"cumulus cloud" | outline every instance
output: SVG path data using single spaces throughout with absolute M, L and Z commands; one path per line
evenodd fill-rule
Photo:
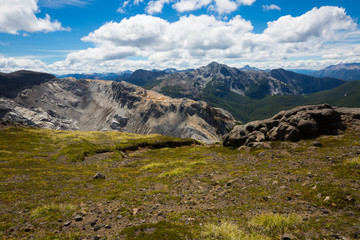
M 172 0 L 154 0 L 149 2 L 146 8 L 146 12 L 149 14 L 152 14 L 161 13 L 163 8 L 165 4 L 169 3 Z
M 278 6 L 274 4 L 270 4 L 272 5 L 264 5 L 262 6 L 264 11 L 276 10 L 281 11 L 281 8 Z
M 216 6 L 215 8 L 216 10 L 219 14 L 223 14 L 230 13 L 236 10 L 238 7 L 237 3 L 233 1 L 229 0 L 215 0 Z
M 35 59 L 19 58 L 1 56 L 0 54 L 0 71 L 9 72 L 11 72 L 23 69 L 30 69 L 36 71 L 45 71 L 46 68 L 47 70 L 47 66 L 43 61 Z
M 174 4 L 173 7 L 175 9 L 179 12 L 193 11 L 209 5 L 212 1 L 213 0 L 180 0 L 180 1 Z
M 0 0 L 0 32 L 15 34 L 22 30 L 28 32 L 51 32 L 55 31 L 66 30 L 57 20 L 51 20 L 50 16 L 46 14 L 46 18 L 39 18 L 35 16 L 39 11 L 38 6 L 36 0 Z
M 290 68 L 319 68 L 346 60 L 347 62 L 358 61 L 360 54 L 358 43 L 360 39 L 360 33 L 354 20 L 348 16 L 343 8 L 335 7 L 315 8 L 299 17 L 285 16 L 273 22 L 269 22 L 267 28 L 261 33 L 254 33 L 252 24 L 240 16 L 236 16 L 228 20 L 221 19 L 206 15 L 195 16 L 191 15 L 181 17 L 178 21 L 170 22 L 159 17 L 147 15 L 137 15 L 118 22 L 109 22 L 81 39 L 95 46 L 68 54 L 65 60 L 54 63 L 47 66 L 52 72 L 112 72 L 142 68 L 146 69 L 175 67 L 179 69 L 194 68 L 204 65 L 212 61 L 216 61 L 224 63 L 232 62 L 234 66 L 242 67 L 244 63 L 261 68 L 275 68 L 279 67 Z
M 241 5 L 245 5 L 250 6 L 257 1 L 255 0 L 237 0 L 237 2 Z
M 263 34 L 267 39 L 268 41 L 287 42 L 305 42 L 311 39 L 317 38 L 323 41 L 336 40 L 342 35 L 337 31 L 349 29 L 355 29 L 356 25 L 353 19 L 345 13 L 345 9 L 336 7 L 325 6 L 320 8 L 314 8 L 310 11 L 298 17 L 293 17 L 289 15 L 284 16 L 273 22 L 269 22 L 267 28 Z

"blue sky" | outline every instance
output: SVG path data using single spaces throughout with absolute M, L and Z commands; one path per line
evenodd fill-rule
M 334 64 L 345 62 L 360 62 L 360 34 L 359 25 L 360 1 L 348 0 L 304 0 L 300 1 L 278 0 L 131 0 L 123 1 L 109 0 L 0 0 L 0 72 L 9 72 L 21 69 L 26 69 L 61 74 L 68 73 L 115 72 L 139 69 L 163 69 L 171 67 L 182 69 L 199 67 L 215 61 L 237 67 L 248 65 L 261 68 L 299 68 L 318 69 Z

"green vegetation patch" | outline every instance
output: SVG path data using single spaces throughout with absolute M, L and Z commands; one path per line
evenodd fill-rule
M 161 221 L 155 224 L 144 224 L 124 229 L 119 234 L 124 235 L 126 240 L 136 239 L 137 240 L 151 240 L 158 239 L 175 240 L 188 239 L 192 239 L 192 235 L 188 228 L 184 226 L 181 226 L 164 221 Z
M 291 214 L 285 215 L 283 214 L 265 213 L 257 216 L 253 218 L 250 222 L 250 226 L 263 232 L 267 234 L 282 234 L 289 230 L 294 229 L 300 222 L 301 224 L 302 219 L 299 215 L 295 214 Z
M 226 221 L 222 221 L 220 225 L 212 224 L 206 224 L 203 229 L 202 234 L 204 240 L 258 240 L 267 240 L 271 238 L 269 238 L 265 236 L 257 234 L 249 234 L 240 229 L 236 224 Z
M 36 208 L 31 211 L 30 216 L 34 219 L 40 219 L 44 221 L 52 221 L 65 218 L 69 218 L 75 213 L 78 208 L 78 207 L 72 204 L 57 204 L 54 203 L 45 205 Z

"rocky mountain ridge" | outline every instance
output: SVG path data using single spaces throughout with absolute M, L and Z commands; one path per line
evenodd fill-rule
M 0 99 L 0 116 L 3 121 L 21 122 L 26 125 L 56 129 L 103 131 L 114 130 L 125 132 L 140 133 L 145 134 L 154 133 L 185 138 L 191 138 L 208 143 L 220 141 L 222 135 L 226 133 L 235 123 L 232 115 L 221 109 L 213 108 L 204 102 L 198 102 L 188 99 L 173 99 L 152 91 L 124 82 L 118 82 L 94 80 L 78 80 L 70 78 L 53 79 L 23 90 L 14 98 L 7 98 L 3 95 Z
M 160 76 L 154 79 L 148 86 L 150 89 L 175 97 L 180 97 L 184 96 L 196 99 L 202 99 L 203 94 L 206 89 L 214 87 L 219 88 L 217 92 L 224 92 L 225 94 L 230 91 L 242 96 L 248 96 L 257 98 L 267 95 L 295 95 L 308 94 L 325 90 L 330 89 L 345 83 L 345 81 L 331 78 L 317 78 L 280 69 L 276 69 L 269 72 L 253 70 L 242 70 L 230 67 L 226 65 L 213 62 L 208 65 L 191 71 L 182 72 Z
M 347 63 L 345 64 L 339 64 L 330 66 L 315 72 L 314 72 L 309 75 L 316 77 L 326 77 L 324 76 L 331 77 L 341 79 L 348 81 L 356 80 L 360 80 L 360 63 Z

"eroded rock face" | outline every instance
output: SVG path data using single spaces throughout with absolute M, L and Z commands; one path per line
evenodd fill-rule
M 104 131 L 113 130 L 145 134 L 155 133 L 184 138 L 191 138 L 208 143 L 221 141 L 221 136 L 234 126 L 235 122 L 232 116 L 224 110 L 213 108 L 204 102 L 187 99 L 174 99 L 155 92 L 147 90 L 125 82 L 119 82 L 91 80 L 77 80 L 70 78 L 64 79 L 54 79 L 21 91 L 16 98 L 0 98 L 0 118 L 5 121 L 15 121 L 31 126 L 59 129 Z
M 360 108 L 337 108 L 326 104 L 321 105 L 305 106 L 297 107 L 287 111 L 282 111 L 271 118 L 261 121 L 254 121 L 243 125 L 235 126 L 231 132 L 224 136 L 223 143 L 226 146 L 237 147 L 245 145 L 250 147 L 260 145 L 257 143 L 264 141 L 291 141 L 295 142 L 303 139 L 314 138 L 320 135 L 337 134 L 346 129 L 346 125 L 349 119 L 360 119 Z

